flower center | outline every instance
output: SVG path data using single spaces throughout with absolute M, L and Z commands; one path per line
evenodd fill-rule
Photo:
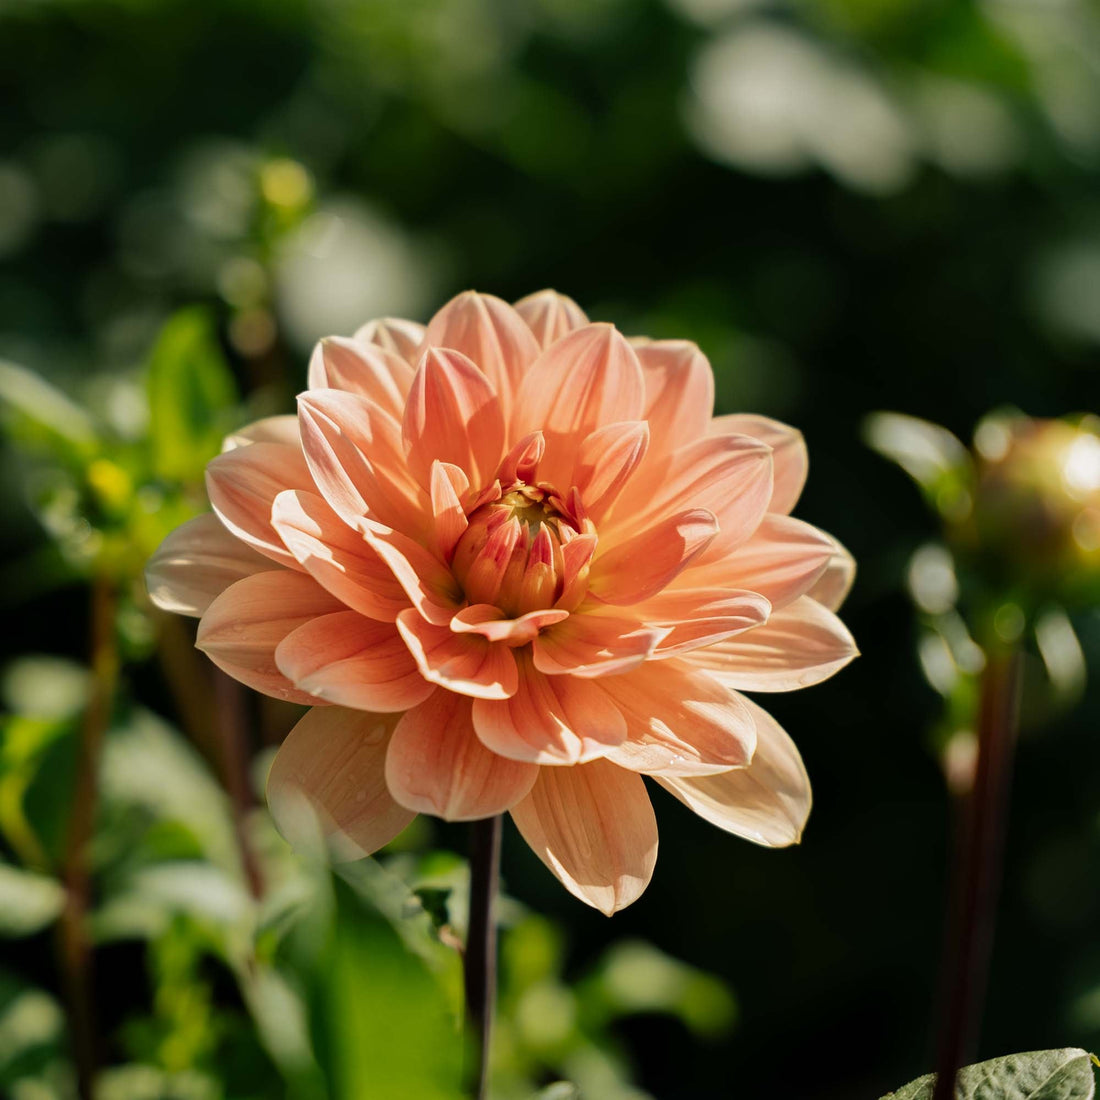
M 516 483 L 496 500 L 480 506 L 468 518 L 468 526 L 455 548 L 451 568 L 471 604 L 490 603 L 512 618 L 531 611 L 567 605 L 571 611 L 584 596 L 592 539 L 583 540 L 571 551 L 564 548 L 593 529 L 590 521 L 577 517 L 551 486 Z

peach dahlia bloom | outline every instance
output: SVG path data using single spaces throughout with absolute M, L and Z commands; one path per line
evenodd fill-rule
M 742 691 L 784 691 L 820 682 L 857 653 L 835 612 L 852 581 L 853 561 L 834 539 L 790 515 L 806 476 L 807 454 L 799 432 L 751 414 L 712 418 L 713 382 L 709 363 L 692 342 L 627 340 L 612 325 L 591 323 L 572 300 L 547 290 L 515 304 L 470 292 L 453 299 L 425 326 L 389 318 L 317 345 L 297 415 L 265 419 L 231 436 L 206 473 L 213 513 L 194 519 L 169 536 L 148 566 L 148 589 L 158 607 L 201 617 L 196 644 L 225 672 L 265 694 L 310 705 L 275 757 L 267 787 L 273 816 L 285 830 L 296 799 L 309 799 L 341 858 L 377 851 L 422 812 L 459 822 L 509 812 L 523 837 L 573 895 L 609 914 L 636 900 L 651 878 L 659 840 L 645 775 L 718 827 L 763 845 L 782 846 L 798 841 L 810 808 L 810 786 L 797 749 L 782 728 Z

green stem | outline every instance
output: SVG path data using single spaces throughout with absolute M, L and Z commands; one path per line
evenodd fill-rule
M 464 954 L 464 967 L 467 1037 L 466 1087 L 468 1095 L 476 1100 L 483 1100 L 487 1096 L 492 1022 L 496 992 L 496 925 L 494 909 L 499 875 L 502 818 L 497 816 L 472 823 L 470 903 L 466 950 Z
M 937 1056 L 937 1079 L 933 1100 L 952 1100 L 957 1071 L 971 1060 L 983 1011 L 1001 878 L 1012 764 L 1018 724 L 1021 656 L 1017 649 L 989 649 L 982 678 L 978 720 L 978 757 L 974 785 L 963 804 L 943 956 Z

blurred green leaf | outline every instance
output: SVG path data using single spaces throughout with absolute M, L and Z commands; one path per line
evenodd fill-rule
M 50 925 L 63 910 L 65 899 L 65 891 L 61 884 L 51 877 L 0 863 L 0 936 L 19 937 L 33 934 Z
M 0 1094 L 9 1095 L 12 1083 L 38 1072 L 57 1057 L 64 1032 L 64 1015 L 56 1000 L 44 991 L 28 987 L 0 972 Z
M 153 472 L 162 478 L 185 481 L 197 477 L 209 459 L 216 454 L 232 418 L 232 410 L 238 399 L 235 383 L 216 338 L 213 323 L 206 311 L 196 307 L 177 312 L 163 327 L 149 359 L 147 376 Z
M 58 459 L 71 460 L 87 459 L 96 449 L 98 444 L 96 428 L 90 416 L 58 389 L 30 370 L 5 361 L 0 361 L 0 403 L 8 429 L 13 438 L 26 449 L 41 452 Z
M 962 1069 L 956 1079 L 956 1100 L 1089 1100 L 1096 1095 L 1092 1056 L 1084 1050 L 1072 1048 L 1007 1055 Z M 896 1092 L 887 1094 L 882 1100 L 932 1100 L 937 1075 L 931 1074 L 912 1082 Z

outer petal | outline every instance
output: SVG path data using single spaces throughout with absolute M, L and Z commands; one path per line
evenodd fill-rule
M 599 683 L 623 713 L 628 725 L 628 739 L 607 754 L 607 758 L 626 768 L 647 773 L 669 775 L 707 775 L 746 765 L 752 760 L 756 737 L 752 715 L 742 698 L 709 675 L 682 662 L 664 662 L 659 669 L 643 668 L 624 675 L 603 680 Z
M 276 495 L 287 489 L 313 490 L 315 486 L 301 450 L 285 444 L 257 442 L 228 451 L 212 460 L 206 468 L 206 486 L 212 507 L 229 531 L 271 560 L 296 570 L 302 568 L 284 545 L 271 525 L 272 506 Z
M 737 689 L 756 691 L 786 691 L 806 687 L 827 679 L 859 655 L 854 639 L 837 616 L 806 595 L 770 617 L 768 624 L 687 655 L 684 659 L 697 666 L 711 670 L 725 684 Z
M 517 686 L 517 671 L 513 651 L 504 643 L 490 641 L 478 634 L 453 632 L 449 627 L 437 626 L 428 622 L 413 608 L 398 615 L 397 625 L 424 678 L 453 692 L 480 698 L 503 699 L 515 693 Z
M 275 648 L 288 634 L 309 620 L 342 609 L 342 605 L 306 574 L 277 570 L 253 575 L 237 582 L 215 599 L 199 622 L 196 644 L 215 664 L 237 680 L 266 694 L 295 702 L 316 703 L 316 698 L 298 689 L 279 671 L 275 661 Z
M 573 895 L 609 916 L 637 899 L 648 884 L 656 861 L 658 838 L 656 821 L 642 778 L 602 760 L 570 767 L 541 769 L 529 796 L 511 809 L 513 820 L 530 847 Z
M 854 582 L 856 573 L 856 563 L 849 551 L 834 538 L 834 552 L 825 571 L 807 594 L 832 611 L 838 611 L 850 592 Z
M 427 328 L 426 343 L 431 346 L 456 350 L 469 358 L 488 377 L 500 399 L 506 416 L 523 375 L 539 353 L 539 345 L 527 324 L 511 305 L 494 296 L 468 291 L 454 298 L 435 314 Z
M 227 436 L 223 442 L 222 451 L 226 452 L 258 442 L 277 443 L 301 449 L 301 439 L 296 415 L 290 414 L 273 416 L 256 421 L 239 429 Z
M 450 570 L 437 558 L 416 541 L 387 527 L 364 520 L 358 528 L 368 543 L 387 565 L 421 615 L 430 622 L 440 625 L 448 623 L 460 606 L 462 595 Z
M 539 770 L 536 765 L 510 760 L 489 751 L 476 736 L 471 717 L 471 699 L 439 689 L 428 700 L 404 714 L 398 725 L 385 760 L 386 782 L 393 796 L 406 807 L 454 821 L 479 819 L 499 814 L 524 798 L 536 780 Z
M 580 442 L 598 428 L 617 422 L 640 420 L 644 404 L 644 385 L 637 357 L 624 338 L 611 325 L 595 324 L 575 330 L 549 346 L 532 365 L 523 380 L 512 418 L 512 438 L 519 438 L 534 430 L 542 430 L 546 440 L 546 454 L 540 465 L 540 476 L 560 487 L 570 473 Z
M 468 357 L 452 350 L 429 347 L 418 366 L 401 426 L 409 469 L 423 487 L 430 487 L 432 465 L 435 460 L 456 465 L 466 473 L 474 486 L 482 487 L 490 481 L 502 457 L 504 448 L 504 424 L 500 401 L 489 380 Z
M 704 436 L 709 426 L 714 405 L 714 378 L 710 363 L 694 343 L 681 340 L 632 342 L 642 367 L 646 390 L 645 417 L 649 422 L 653 449 L 656 454 L 675 450 Z
M 318 342 L 311 357 L 307 383 L 311 390 L 329 388 L 347 391 L 365 397 L 398 421 L 402 418 L 406 400 L 414 374 L 413 368 L 401 356 L 380 346 L 340 337 L 327 337 Z
M 682 778 L 658 776 L 657 781 L 691 809 L 713 825 L 753 842 L 771 847 L 784 847 L 799 841 L 810 812 L 812 801 L 809 779 L 795 743 L 769 714 L 750 700 L 745 700 L 756 722 L 757 747 L 750 766 L 711 776 Z
M 715 586 L 723 585 L 757 592 L 768 599 L 776 611 L 809 591 L 823 574 L 835 551 L 835 543 L 827 534 L 808 524 L 785 515 L 769 514 L 764 516 L 753 536 L 722 560 L 702 565 L 680 578 L 683 585 L 699 581 Z
M 359 534 L 347 527 L 319 495 L 290 490 L 276 496 L 272 511 L 272 524 L 284 543 L 302 566 L 325 588 L 350 608 L 372 618 L 392 622 L 410 601 L 386 564 Z
M 771 610 L 769 600 L 755 592 L 716 588 L 691 589 L 668 588 L 643 603 L 634 606 L 631 610 L 649 625 L 665 628 L 669 631 L 654 651 L 653 657 L 666 658 L 708 645 L 727 637 L 759 626 L 766 622 Z
M 527 296 L 515 303 L 515 309 L 529 326 L 540 346 L 545 348 L 568 333 L 589 323 L 587 316 L 572 298 L 548 289 Z
M 146 565 L 145 574 L 146 587 L 153 603 L 163 610 L 197 617 L 202 615 L 213 600 L 232 584 L 244 577 L 271 569 L 270 559 L 258 553 L 228 531 L 215 514 L 207 513 L 188 521 L 168 535 Z
M 591 681 L 569 676 L 545 677 L 534 668 L 529 654 L 523 651 L 518 654 L 519 684 L 516 693 L 507 700 L 474 700 L 473 721 L 478 736 L 487 747 L 500 755 L 544 765 L 572 765 L 599 757 L 610 747 L 621 743 L 627 735 L 626 721 L 610 699 Z
M 395 802 L 385 785 L 384 760 L 397 717 L 335 707 L 321 707 L 310 710 L 291 731 L 274 758 L 267 782 L 267 799 L 278 830 L 293 841 L 311 825 L 303 819 L 303 801 L 321 825 L 337 860 L 354 860 L 370 854 L 391 841 L 409 824 L 416 814 Z
M 377 712 L 403 711 L 423 701 L 435 688 L 422 675 L 394 625 L 366 618 L 355 611 L 339 611 L 312 619 L 295 629 L 278 644 L 274 655 L 277 668 L 300 689 L 317 698 L 346 707 Z
M 715 418 L 710 425 L 710 434 L 730 434 L 751 436 L 770 446 L 773 452 L 774 470 L 774 486 L 769 511 L 789 514 L 795 506 L 805 483 L 808 471 L 808 452 L 801 432 L 778 421 L 751 414 L 734 414 Z
M 359 343 L 378 346 L 387 351 L 397 354 L 411 366 L 415 367 L 424 337 L 425 327 L 417 322 L 395 318 L 382 318 L 367 322 L 355 332 L 354 339 Z
M 568 675 L 586 678 L 619 673 L 635 667 L 646 659 L 667 632 L 663 629 L 646 628 L 635 619 L 618 618 L 606 613 L 586 613 L 582 611 L 557 624 L 547 627 L 533 640 L 533 657 L 535 668 L 548 675 Z
M 594 560 L 589 577 L 589 592 L 604 602 L 619 605 L 635 604 L 659 592 L 696 558 L 718 534 L 718 522 L 712 512 L 699 509 L 673 515 L 610 548 Z

